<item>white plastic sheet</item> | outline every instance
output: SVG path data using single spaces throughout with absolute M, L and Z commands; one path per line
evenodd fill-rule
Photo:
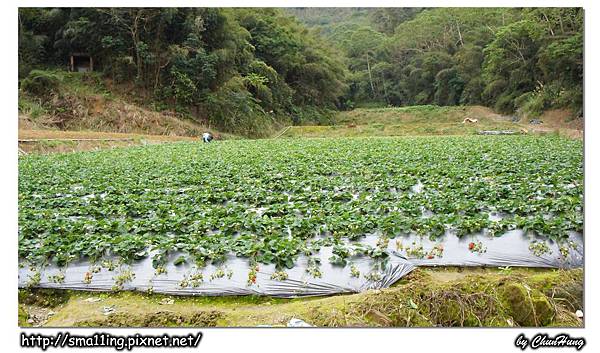
M 102 267 L 98 273 L 92 273 L 91 283 L 85 283 L 86 274 L 94 265 L 84 261 L 73 263 L 63 270 L 51 265 L 41 269 L 35 269 L 25 266 L 19 269 L 19 287 L 29 286 L 36 270 L 41 274 L 37 287 L 98 291 L 112 291 L 116 279 L 128 272 L 134 275 L 132 279 L 123 283 L 121 289 L 180 295 L 205 295 L 209 296 L 232 295 L 265 295 L 281 297 L 315 296 L 358 292 L 389 287 L 418 266 L 517 266 L 559 268 L 583 267 L 583 235 L 570 232 L 569 240 L 559 244 L 548 239 L 524 234 L 519 230 L 513 230 L 499 237 L 493 237 L 481 234 L 459 238 L 451 234 L 435 240 L 417 236 L 400 236 L 389 241 L 386 251 L 389 255 L 384 265 L 366 256 L 355 256 L 348 259 L 349 264 L 343 267 L 331 264 L 328 259 L 332 254 L 332 247 L 323 247 L 319 253 L 321 277 L 315 277 L 308 272 L 308 257 L 300 256 L 292 269 L 286 269 L 287 279 L 281 280 L 270 278 L 276 272 L 275 265 L 260 264 L 255 283 L 248 285 L 249 260 L 232 255 L 221 265 L 210 264 L 200 269 L 191 264 L 174 265 L 173 260 L 180 254 L 174 254 L 166 267 L 167 272 L 157 275 L 152 265 L 151 256 L 130 265 L 121 265 L 111 271 Z M 371 234 L 364 237 L 360 243 L 376 246 L 379 235 Z M 182 286 L 183 281 L 198 273 L 202 273 L 202 281 Z M 544 243 L 542 254 L 531 249 L 533 243 Z M 64 275 L 64 281 L 58 283 L 50 279 L 58 274 Z M 470 249 L 470 243 L 478 244 L 477 249 Z M 353 277 L 351 267 L 356 271 Z

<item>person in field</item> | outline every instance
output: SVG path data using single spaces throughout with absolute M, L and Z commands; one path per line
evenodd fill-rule
M 208 132 L 204 132 L 202 136 L 203 141 L 204 143 L 208 143 L 212 141 L 213 137 L 211 133 Z

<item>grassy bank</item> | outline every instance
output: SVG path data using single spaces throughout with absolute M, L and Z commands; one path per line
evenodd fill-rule
M 487 327 L 540 326 L 578 327 L 584 324 L 573 312 L 583 308 L 583 269 L 563 270 L 472 268 L 447 268 L 431 269 L 419 268 L 391 288 L 363 293 L 318 298 L 282 299 L 266 297 L 180 297 L 128 292 L 105 293 L 42 290 L 30 291 L 21 290 L 19 297 L 19 326 L 91 326 L 96 327 L 155 326 L 255 326 L 260 325 L 283 326 L 292 318 L 299 318 L 318 327 L 420 327 L 443 326 L 483 326 Z M 108 316 L 103 313 L 107 307 L 115 310 Z
M 524 125 L 511 122 L 510 117 L 503 117 L 494 113 L 488 108 L 476 106 L 466 107 L 440 107 L 439 106 L 421 106 L 390 108 L 362 108 L 338 113 L 333 120 L 332 124 L 328 126 L 294 126 L 285 133 L 282 137 L 342 137 L 365 136 L 399 136 L 422 135 L 462 135 L 475 134 L 482 130 L 514 130 L 520 132 Z M 464 118 L 477 119 L 477 123 L 463 123 Z
M 554 110 L 546 112 L 538 120 L 539 124 L 532 124 L 526 119 L 514 123 L 512 116 L 504 116 L 496 113 L 489 108 L 481 106 L 444 106 L 424 105 L 420 106 L 377 108 L 361 108 L 337 113 L 329 125 L 295 126 L 290 127 L 281 137 L 314 137 L 318 138 L 374 136 L 449 135 L 469 135 L 476 134 L 483 130 L 512 130 L 518 133 L 555 134 L 570 137 L 583 138 L 583 119 L 573 119 L 570 112 L 566 110 Z M 477 123 L 462 123 L 466 118 L 477 119 Z
M 41 71 L 46 77 L 50 77 L 53 85 L 42 92 L 33 93 L 22 88 L 19 92 L 19 129 L 27 130 L 90 131 L 108 133 L 120 133 L 175 136 L 198 136 L 207 130 L 220 133 L 213 128 L 194 119 L 188 114 L 162 109 L 143 97 L 134 94 L 131 87 L 113 85 L 111 81 L 105 79 L 98 73 L 92 72 L 84 73 L 68 72 L 60 70 Z

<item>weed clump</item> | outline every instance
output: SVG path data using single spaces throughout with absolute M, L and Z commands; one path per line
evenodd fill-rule
M 51 72 L 39 70 L 32 70 L 26 78 L 22 80 L 21 84 L 21 88 L 23 91 L 35 96 L 42 98 L 46 98 L 57 91 L 60 84 L 60 80 L 58 76 Z
M 58 290 L 38 288 L 33 288 L 29 289 L 23 289 L 19 290 L 18 300 L 20 304 L 31 305 L 51 308 L 65 303 L 69 300 L 70 296 L 70 292 L 66 290 Z

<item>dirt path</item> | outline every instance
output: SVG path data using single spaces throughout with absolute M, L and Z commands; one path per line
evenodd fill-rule
M 196 141 L 200 139 L 195 137 L 179 136 L 157 135 L 149 135 L 125 133 L 114 133 L 90 131 L 72 131 L 50 130 L 30 130 L 20 129 L 18 135 L 20 139 L 108 139 L 112 138 L 117 139 L 131 138 L 136 139 L 140 138 L 152 141 Z
M 91 150 L 159 143 L 186 141 L 198 141 L 201 139 L 194 137 L 159 135 L 150 135 L 123 133 L 115 133 L 88 131 L 35 130 L 33 129 L 21 129 L 18 131 L 19 149 L 26 153 L 40 153 L 69 152 Z
M 570 111 L 563 109 L 548 110 L 540 117 L 536 119 L 530 119 L 524 118 L 522 122 L 519 122 L 519 125 L 526 129 L 530 133 L 536 133 L 541 134 L 556 133 L 560 135 L 572 138 L 583 138 L 584 134 L 584 118 L 574 118 Z M 477 106 L 479 107 L 472 107 L 472 109 L 487 117 L 495 120 L 499 122 L 505 122 L 510 121 L 512 117 L 494 113 L 491 109 Z M 533 120 L 537 120 L 541 123 L 535 124 L 529 123 Z

